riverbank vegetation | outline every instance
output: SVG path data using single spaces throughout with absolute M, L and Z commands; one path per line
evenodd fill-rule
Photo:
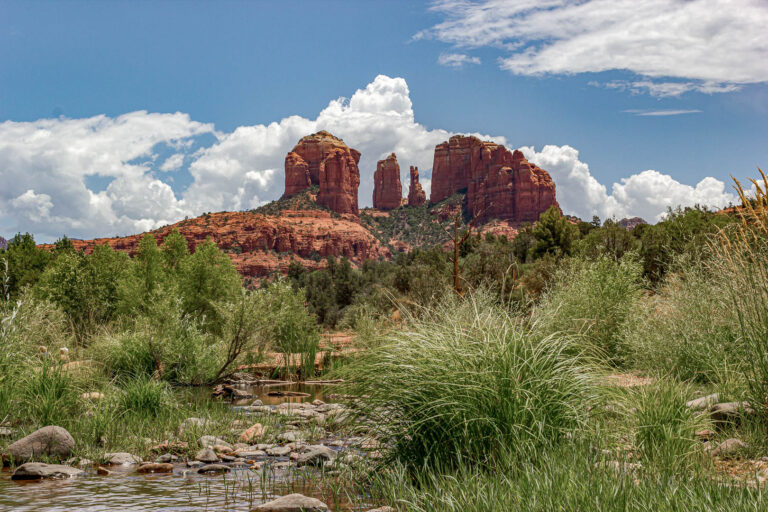
M 148 235 L 132 258 L 102 246 L 86 257 L 63 238 L 51 253 L 41 252 L 25 234 L 15 237 L 0 258 L 4 276 L 0 346 L 0 423 L 25 432 L 50 423 L 64 426 L 84 445 L 142 452 L 141 439 L 158 440 L 190 416 L 210 419 L 211 429 L 181 435 L 191 444 L 201 434 L 230 437 L 238 413 L 220 403 L 188 398 L 181 386 L 211 384 L 233 375 L 239 366 L 262 362 L 268 353 L 284 354 L 282 375 L 314 379 L 320 370 L 345 380 L 344 394 L 356 397 L 345 431 L 371 439 L 377 454 L 328 485 L 358 500 L 410 511 L 581 510 L 755 510 L 764 508 L 763 488 L 768 472 L 768 278 L 768 202 L 765 183 L 733 213 L 715 213 L 699 208 L 670 211 L 663 222 L 626 229 L 613 221 L 575 223 L 550 209 L 536 226 L 523 226 L 513 240 L 493 235 L 471 236 L 460 248 L 460 291 L 455 290 L 450 257 L 442 247 L 416 249 L 391 261 L 367 261 L 358 269 L 343 259 L 328 258 L 325 268 L 310 272 L 294 264 L 285 278 L 265 280 L 258 289 L 244 290 L 229 258 L 208 241 L 190 255 L 182 237 L 175 232 L 159 245 Z M 316 367 L 321 329 L 346 329 L 354 334 L 354 350 L 323 370 Z M 58 347 L 70 347 L 68 361 L 59 361 Z

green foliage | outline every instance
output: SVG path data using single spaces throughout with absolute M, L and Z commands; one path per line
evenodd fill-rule
M 18 298 L 24 288 L 32 286 L 38 281 L 52 258 L 51 254 L 47 251 L 37 248 L 33 237 L 28 233 L 22 234 L 18 233 L 9 241 L 7 249 L 0 251 L 0 263 L 4 268 L 7 263 L 7 270 L 5 286 L 5 291 L 1 299 L 6 299 L 6 295 L 12 300 Z
M 664 284 L 656 292 L 638 301 L 624 329 L 622 347 L 627 364 L 634 368 L 650 371 L 661 371 L 683 380 L 704 383 L 723 383 L 729 379 L 729 375 L 742 367 L 742 352 L 739 341 L 740 336 L 737 312 L 727 294 L 729 278 L 721 272 L 711 270 L 700 264 L 685 265 L 684 271 L 668 276 Z
M 595 259 L 603 256 L 618 260 L 631 251 L 636 251 L 639 246 L 639 242 L 632 232 L 612 220 L 607 220 L 602 228 L 595 228 L 593 224 L 584 223 L 589 226 L 589 230 L 584 234 L 583 238 L 576 243 L 576 252 L 591 259 Z
M 462 461 L 489 464 L 509 457 L 520 461 L 533 459 L 540 450 L 555 445 L 583 425 L 591 398 L 591 387 L 584 368 L 576 357 L 567 354 L 568 339 L 530 336 L 484 292 L 464 299 L 451 295 L 434 310 L 423 312 L 420 319 L 409 324 L 406 328 L 382 334 L 380 343 L 346 368 L 355 381 L 354 389 L 369 396 L 363 403 L 363 414 L 370 418 L 382 440 L 392 442 L 390 455 L 412 468 L 428 466 L 451 467 Z
M 611 362 L 618 362 L 620 340 L 623 327 L 641 294 L 641 265 L 633 258 L 625 258 L 618 262 L 608 258 L 602 257 L 594 261 L 573 260 L 557 273 L 554 284 L 542 299 L 534 314 L 535 328 L 546 333 L 562 332 L 582 336 L 590 346 Z
M 52 302 L 64 312 L 71 320 L 75 334 L 81 340 L 93 333 L 97 326 L 110 321 L 116 312 L 119 297 L 118 284 L 129 270 L 129 259 L 125 253 L 114 251 L 109 245 L 101 245 L 96 247 L 90 256 L 75 252 L 66 252 L 58 256 L 41 277 L 35 290 L 38 297 Z
M 703 417 L 693 412 L 685 404 L 691 395 L 691 388 L 666 379 L 661 379 L 650 385 L 640 386 L 634 397 L 635 410 L 634 417 L 636 423 L 635 434 L 635 443 L 644 466 L 663 472 L 681 473 L 691 471 L 701 467 L 701 450 L 697 450 L 699 441 L 695 438 L 695 432 L 703 427 Z
M 60 365 L 51 366 L 49 361 L 44 361 L 41 365 L 37 366 L 22 377 L 23 381 L 20 387 L 20 406 L 16 414 L 24 415 L 26 420 L 31 420 L 37 422 L 41 425 L 59 425 L 67 423 L 75 414 L 77 409 L 79 391 L 76 387 L 72 377 L 62 370 Z
M 571 254 L 574 242 L 579 235 L 579 231 L 577 227 L 564 217 L 560 211 L 556 206 L 552 206 L 548 210 L 541 214 L 538 221 L 532 231 L 532 235 L 535 240 L 535 244 L 531 250 L 533 257 L 537 258 L 546 254 L 550 254 L 556 256 L 566 256 Z
M 181 260 L 179 267 L 178 283 L 180 294 L 182 298 L 182 311 L 201 319 L 206 326 L 215 331 L 220 330 L 222 321 L 216 307 L 216 303 L 231 300 L 236 297 L 241 287 L 241 280 L 229 257 L 219 249 L 209 237 L 204 243 L 198 246 L 193 254 Z
M 117 408 L 121 412 L 144 418 L 150 418 L 158 416 L 165 409 L 173 406 L 167 384 L 144 375 L 126 380 L 121 383 L 120 390 L 118 394 Z
M 180 233 L 178 229 L 173 229 L 163 240 L 161 248 L 162 255 L 165 263 L 166 268 L 174 271 L 177 270 L 182 260 L 184 260 L 189 254 L 188 244 L 184 236 Z

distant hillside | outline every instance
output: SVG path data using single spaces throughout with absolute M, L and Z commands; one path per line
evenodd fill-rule
M 0 250 L 6 249 L 8 245 L 8 241 L 5 238 L 1 237 L 0 238 Z

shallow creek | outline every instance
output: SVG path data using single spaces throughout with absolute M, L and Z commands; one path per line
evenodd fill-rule
M 138 474 L 133 466 L 111 466 L 112 475 L 104 476 L 96 475 L 96 467 L 88 468 L 85 476 L 66 480 L 12 481 L 8 467 L 0 471 L 0 510 L 57 512 L 62 511 L 84 511 L 91 512 L 120 510 L 124 512 L 132 511 L 248 511 L 262 503 L 291 492 L 297 492 L 322 499 L 312 481 L 318 476 L 315 469 L 280 468 L 267 464 L 259 471 L 240 466 L 224 476 L 210 476 L 197 474 L 183 463 L 175 464 L 173 474 Z M 246 405 L 258 398 L 266 405 L 276 405 L 286 402 L 311 402 L 318 399 L 332 404 L 334 386 L 304 385 L 239 387 L 253 392 L 254 397 L 242 402 L 234 402 L 232 406 Z M 275 397 L 267 393 L 278 391 L 306 392 L 309 396 Z M 350 503 L 332 503 L 325 501 L 335 511 L 355 510 Z M 211 394 L 209 389 L 201 389 L 195 392 Z

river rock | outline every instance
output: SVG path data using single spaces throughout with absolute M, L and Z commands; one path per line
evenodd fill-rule
M 196 453 L 195 460 L 205 463 L 214 463 L 219 461 L 219 458 L 213 450 L 209 448 L 204 448 Z
M 212 448 L 216 446 L 220 446 L 230 451 L 232 450 L 232 445 L 229 443 L 219 438 L 210 435 L 206 435 L 199 438 L 198 442 L 201 447 L 206 448 Z
M 32 463 L 26 463 L 16 468 L 12 476 L 12 480 L 26 480 L 49 479 L 56 479 L 69 478 L 86 474 L 83 470 L 75 468 L 70 466 L 54 464 Z
M 198 468 L 197 472 L 201 474 L 212 473 L 226 473 L 232 470 L 230 467 L 222 464 L 208 464 Z
M 726 457 L 732 455 L 737 452 L 748 447 L 748 445 L 740 440 L 735 438 L 731 438 L 723 442 L 710 452 L 712 456 Z
M 369 510 L 368 512 L 395 512 L 395 511 L 392 507 L 386 506 L 378 508 Z
M 81 399 L 85 400 L 96 401 L 100 400 L 104 398 L 104 394 L 99 392 L 87 392 L 80 395 Z
M 115 465 L 129 465 L 141 463 L 142 461 L 140 458 L 129 453 L 123 452 L 118 452 L 114 453 L 109 453 L 105 454 L 105 458 L 108 464 Z
M 241 442 L 245 442 L 249 443 L 255 440 L 259 439 L 264 436 L 265 430 L 261 423 L 256 423 L 247 429 L 240 435 L 239 439 Z
M 709 409 L 712 405 L 717 403 L 719 399 L 719 394 L 715 393 L 686 402 L 687 407 L 693 410 L 702 410 Z
M 266 450 L 266 453 L 271 456 L 285 456 L 291 453 L 291 449 L 286 446 L 276 446 Z
M 18 461 L 28 460 L 35 457 L 46 456 L 61 459 L 65 459 L 71 456 L 74 448 L 75 441 L 66 429 L 56 426 L 46 426 L 19 440 L 11 444 L 8 448 L 8 455 Z
M 323 466 L 326 462 L 330 462 L 336 457 L 336 453 L 331 449 L 323 445 L 317 445 L 315 446 L 310 446 L 306 452 L 300 454 L 296 459 L 297 466 L 311 465 L 314 466 Z
M 330 512 L 328 506 L 316 498 L 311 498 L 297 493 L 281 497 L 277 499 L 258 506 L 253 511 L 272 512 Z
M 138 473 L 168 473 L 173 472 L 173 464 L 169 463 L 145 463 L 140 466 L 137 470 Z

